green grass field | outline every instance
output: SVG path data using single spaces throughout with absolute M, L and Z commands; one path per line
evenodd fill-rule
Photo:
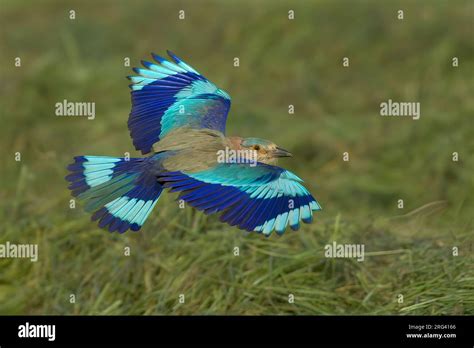
M 273 1 L 162 1 L 47 1 L 29 2 L 0 0 L 1 113 L 0 142 L 0 243 L 38 243 L 39 260 L 0 259 L 0 314 L 344 314 L 435 314 L 474 314 L 474 97 L 474 2 L 466 1 Z M 126 151 L 139 158 L 131 143 L 126 123 L 131 103 L 125 75 L 152 51 L 162 55 L 169 48 L 234 98 L 226 134 L 268 138 L 295 154 L 279 164 L 299 175 L 323 207 L 312 224 L 279 236 L 247 235 L 189 207 L 180 210 L 173 194 L 164 194 L 141 232 L 119 235 L 100 230 L 78 206 L 70 210 L 65 168 L 76 154 L 122 156 Z M 421 119 L 380 117 L 380 103 L 389 99 L 421 103 Z M 65 100 L 96 102 L 96 119 L 55 116 L 55 103 Z M 325 258 L 324 246 L 333 242 L 365 245 L 365 260 Z M 342 57 L 350 57 L 350 67 L 342 67 Z M 295 20 L 288 20 L 288 10 L 295 10 Z M 178 20 L 178 10 L 185 10 L 185 20 Z M 295 106 L 295 115 L 287 114 L 289 104 Z M 404 20 L 396 18 L 399 9 L 404 10 Z M 76 19 L 69 19 L 69 10 L 76 10 Z M 240 67 L 233 67 L 234 56 L 240 59 Z M 452 67 L 453 56 L 459 59 L 459 67 Z M 349 162 L 342 161 L 344 151 L 350 154 Z M 15 57 L 21 57 L 21 67 L 15 67 Z M 124 58 L 130 57 L 131 67 L 124 66 Z M 404 200 L 404 209 L 397 208 L 399 198 Z M 459 161 L 452 161 L 453 152 L 459 153 Z M 14 161 L 16 152 L 21 152 L 21 161 Z M 234 256 L 234 247 L 240 247 L 240 256 Z M 130 247 L 130 256 L 124 256 L 125 247 Z

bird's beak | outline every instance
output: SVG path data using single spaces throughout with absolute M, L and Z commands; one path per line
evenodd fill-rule
M 273 157 L 292 157 L 292 154 L 288 151 L 279 147 L 275 147 L 277 148 L 272 152 Z

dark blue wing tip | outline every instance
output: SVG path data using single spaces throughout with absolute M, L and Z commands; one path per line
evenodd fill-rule
M 111 232 L 114 232 L 118 230 L 120 226 L 124 221 L 119 218 L 118 218 L 114 216 L 112 220 L 109 224 L 108 226 L 108 230 Z M 113 214 L 112 215 L 113 217 Z
M 282 231 L 275 230 L 277 235 L 280 237 L 285 233 L 285 229 L 281 230 Z
M 108 230 L 110 233 L 117 232 L 121 234 L 125 233 L 127 230 L 138 231 L 142 226 L 136 223 L 129 224 L 129 222 L 117 217 L 112 214 L 104 207 L 103 207 L 97 211 L 92 215 L 91 220 L 95 221 L 99 220 L 98 227 L 104 229 Z
M 174 53 L 169 50 L 167 50 L 167 54 L 177 63 L 181 62 L 181 59 L 174 54 Z
M 294 231 L 298 231 L 300 227 L 300 225 L 298 224 L 294 225 L 290 225 L 290 228 Z
M 67 170 L 72 171 L 70 172 L 74 172 L 83 171 L 84 170 L 83 163 L 85 162 L 81 162 L 75 161 L 77 162 L 72 163 L 67 166 Z
M 136 224 L 138 223 L 134 223 L 130 225 L 130 229 L 133 231 L 138 231 L 139 229 L 140 231 L 141 225 Z
M 86 161 L 86 160 L 84 156 L 75 156 L 74 159 L 76 163 L 81 163 Z
M 91 221 L 95 221 L 99 219 L 108 212 L 106 208 L 104 207 L 102 207 L 94 213 L 91 217 Z
M 152 52 L 151 51 L 151 56 L 152 56 L 154 60 L 160 63 L 164 62 L 167 60 L 162 57 Z
M 75 173 L 71 173 L 65 176 L 66 181 L 73 183 L 76 181 L 81 179 L 85 177 L 84 176 L 82 173 L 73 172 Z
M 141 63 L 144 67 L 149 69 L 152 64 L 153 63 L 151 63 L 147 61 L 141 60 Z
M 130 227 L 130 224 L 127 222 L 122 222 L 122 224 L 118 227 L 117 231 L 121 234 L 125 233 Z

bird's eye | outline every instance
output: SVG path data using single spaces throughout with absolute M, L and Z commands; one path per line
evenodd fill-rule
M 254 145 L 253 148 L 254 150 L 259 151 L 260 150 L 260 146 L 258 145 Z

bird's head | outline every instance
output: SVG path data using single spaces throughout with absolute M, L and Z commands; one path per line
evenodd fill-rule
M 247 150 L 256 152 L 257 161 L 260 162 L 269 164 L 275 162 L 278 158 L 283 157 L 291 157 L 292 155 L 290 152 L 277 146 L 276 144 L 268 140 L 257 138 L 243 138 L 240 144 L 241 148 Z

